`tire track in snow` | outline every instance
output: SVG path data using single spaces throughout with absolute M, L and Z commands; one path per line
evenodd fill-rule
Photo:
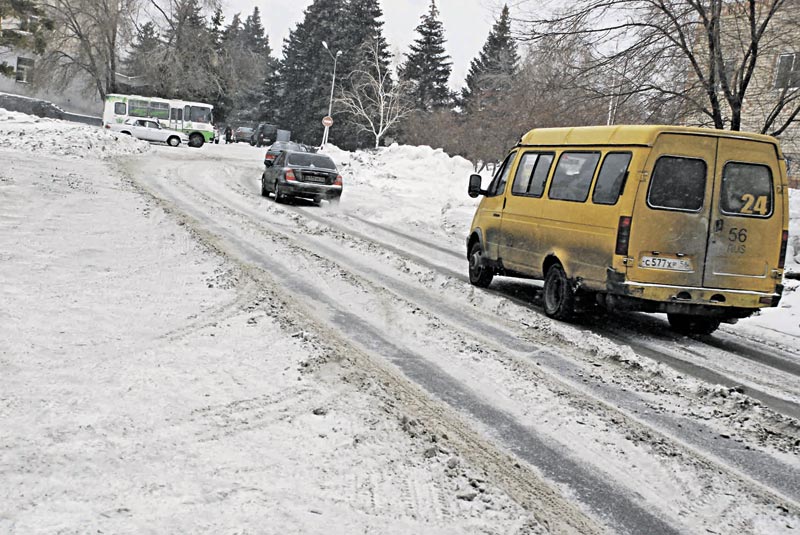
M 325 254 L 331 256 L 335 258 L 335 251 L 325 251 Z M 495 338 L 498 333 L 491 333 L 487 336 L 490 338 Z M 515 344 L 515 338 L 512 337 L 512 339 L 507 341 L 511 344 Z M 206 197 L 206 202 L 216 202 L 206 196 Z M 252 214 L 247 217 L 252 220 L 255 216 L 255 214 Z M 492 421 L 496 420 L 497 415 L 493 415 L 491 419 Z M 550 358 L 558 358 L 553 355 L 549 355 Z M 393 348 L 396 353 L 399 348 Z M 540 353 L 539 356 L 546 355 L 541 353 Z M 377 333 L 373 333 L 374 337 Z M 559 364 L 564 364 L 564 361 Z M 215 201 L 219 203 L 221 201 Z M 387 347 L 386 349 L 391 349 Z

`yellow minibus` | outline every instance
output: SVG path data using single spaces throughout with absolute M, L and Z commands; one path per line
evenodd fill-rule
M 487 288 L 494 275 L 543 279 L 544 313 L 565 321 L 575 314 L 576 301 L 588 297 L 609 309 L 666 313 L 673 330 L 688 334 L 710 334 L 723 322 L 734 323 L 762 308 L 777 306 L 783 289 L 782 280 L 788 236 L 788 199 L 786 165 L 776 139 L 765 135 L 700 128 L 650 125 L 607 126 L 535 129 L 524 135 L 503 161 L 485 191 L 479 175 L 471 175 L 468 192 L 471 197 L 484 196 L 475 213 L 467 241 L 470 283 Z

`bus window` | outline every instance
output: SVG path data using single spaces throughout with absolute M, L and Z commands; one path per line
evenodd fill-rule
M 540 197 L 543 193 L 545 184 L 554 156 L 552 153 L 525 153 L 519 163 L 512 188 L 513 195 L 520 195 Z
M 185 119 L 195 122 L 208 123 L 212 123 L 212 109 L 207 107 L 195 106 L 186 106 Z
M 135 100 L 129 100 L 129 115 L 133 117 L 149 117 L 149 101 Z
M 169 104 L 165 102 L 150 102 L 149 106 L 150 110 L 149 116 L 159 119 L 168 119 L 169 115 Z
M 657 161 L 654 168 L 648 194 L 648 205 L 653 208 L 670 209 L 684 211 L 700 211 L 703 205 L 706 185 L 706 163 L 703 159 L 669 156 L 662 156 Z
M 493 179 L 488 188 L 487 195 L 489 197 L 500 195 L 504 193 L 505 188 L 512 164 L 517 152 L 513 152 L 507 156 L 507 157 Z
M 562 200 L 582 202 L 586 200 L 600 155 L 596 152 L 564 152 L 560 156 L 549 191 L 549 199 Z
M 768 166 L 735 162 L 729 162 L 724 167 L 722 179 L 720 207 L 723 213 L 730 215 L 758 217 L 770 217 L 772 213 L 772 195 L 773 189 L 771 172 Z
M 174 121 L 182 121 L 183 119 L 183 109 L 179 108 L 172 108 L 171 110 L 171 114 L 170 119 Z
M 127 115 L 127 108 L 125 103 L 123 102 L 116 102 L 114 105 L 114 114 L 117 115 Z
M 592 198 L 592 202 L 596 204 L 600 204 L 615 205 L 623 189 L 630 161 L 632 156 L 631 153 L 608 153 L 603 161 L 595 186 Z

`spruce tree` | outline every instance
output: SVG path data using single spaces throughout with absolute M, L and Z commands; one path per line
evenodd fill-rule
M 14 20 L 19 23 L 9 26 L 7 22 L 5 28 L 0 29 L 0 53 L 12 49 L 29 50 L 36 54 L 42 54 L 45 49 L 45 31 L 53 28 L 52 21 L 46 18 L 39 3 L 31 0 L 0 0 L 0 21 Z M 0 74 L 12 76 L 15 72 L 14 67 L 0 60 Z
M 448 84 L 452 63 L 445 49 L 445 42 L 443 26 L 439 18 L 439 13 L 434 0 L 431 0 L 429 11 L 421 17 L 421 22 L 415 30 L 419 36 L 410 47 L 410 53 L 406 54 L 406 60 L 400 68 L 400 77 L 404 80 L 411 82 L 412 88 L 410 97 L 418 110 L 428 111 L 450 105 L 452 99 Z
M 347 4 L 346 0 L 315 0 L 305 11 L 303 20 L 299 23 L 284 42 L 283 54 L 284 58 L 280 70 L 280 90 L 282 94 L 279 113 L 279 126 L 290 129 L 294 139 L 307 144 L 320 144 L 323 128 L 320 121 L 328 112 L 332 72 L 334 63 L 330 54 L 334 55 L 341 50 L 337 66 L 337 78 L 347 71 L 348 56 L 353 52 L 341 46 L 346 43 L 343 39 Z M 328 44 L 328 50 L 322 47 L 323 40 Z
M 504 5 L 500 17 L 495 23 L 478 57 L 472 60 L 470 68 L 466 78 L 466 87 L 462 89 L 461 104 L 466 109 L 479 109 L 485 104 L 486 100 L 495 98 L 499 92 L 509 88 L 512 77 L 516 70 L 519 58 L 514 40 L 511 35 L 510 18 L 508 6 Z

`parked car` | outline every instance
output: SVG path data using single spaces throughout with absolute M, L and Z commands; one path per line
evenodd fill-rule
M 165 128 L 160 125 L 157 120 L 149 119 L 129 119 L 124 122 L 117 124 L 106 124 L 105 128 L 117 132 L 135 137 L 146 141 L 166 143 L 171 146 L 177 146 L 182 143 L 189 144 L 188 136 L 182 132 Z
M 331 158 L 327 155 L 292 151 L 282 151 L 273 162 L 267 163 L 261 179 L 261 193 L 265 198 L 272 192 L 276 202 L 282 202 L 289 197 L 299 197 L 312 199 L 317 205 L 324 199 L 337 204 L 342 194 L 343 180 Z
M 238 143 L 239 142 L 245 142 L 249 143 L 255 129 L 248 127 L 237 127 L 233 133 L 233 141 Z
M 265 123 L 258 124 L 253 133 L 250 140 L 250 144 L 254 146 L 260 147 L 269 145 L 276 140 L 277 130 L 276 125 Z
M 275 141 L 266 152 L 264 161 L 265 165 L 270 165 L 282 151 L 309 152 L 304 145 L 289 141 Z

